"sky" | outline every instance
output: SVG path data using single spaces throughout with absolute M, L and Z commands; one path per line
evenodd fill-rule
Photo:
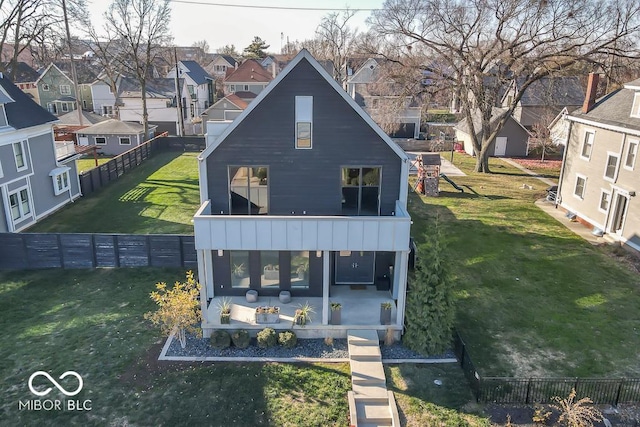
M 170 26 L 175 46 L 191 46 L 195 41 L 206 40 L 210 47 L 210 52 L 215 52 L 217 48 L 230 44 L 235 45 L 237 51 L 241 53 L 243 49 L 249 45 L 255 36 L 259 36 L 270 45 L 269 52 L 280 53 L 281 47 L 288 41 L 300 41 L 312 38 L 322 17 L 332 12 L 328 10 L 321 11 L 270 9 L 254 7 L 232 7 L 224 5 L 262 6 L 273 7 L 318 8 L 338 10 L 347 7 L 354 9 L 373 9 L 382 7 L 383 0 L 171 0 L 172 13 Z M 87 0 L 93 25 L 99 28 L 104 24 L 103 13 L 111 2 L 107 0 Z M 351 27 L 366 30 L 365 20 L 372 13 L 368 10 L 357 12 L 349 22 Z

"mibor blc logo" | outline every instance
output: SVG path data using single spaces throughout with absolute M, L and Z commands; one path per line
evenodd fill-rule
M 57 379 L 61 381 L 68 377 L 74 377 L 77 383 L 77 387 L 73 389 L 74 382 L 66 381 L 63 382 L 70 389 L 67 389 L 62 385 L 47 372 L 43 371 L 35 371 L 29 378 L 28 383 L 28 387 L 32 394 L 39 397 L 43 397 L 48 395 L 54 390 L 53 387 L 48 387 L 44 390 L 40 390 L 33 386 L 34 380 L 38 377 L 44 377 L 61 393 L 67 397 L 73 397 L 80 393 L 84 385 L 84 381 L 80 374 L 74 371 L 66 371 Z M 19 410 L 43 411 L 90 411 L 92 408 L 91 400 L 72 400 L 68 399 L 62 400 L 49 400 L 32 399 L 19 402 Z

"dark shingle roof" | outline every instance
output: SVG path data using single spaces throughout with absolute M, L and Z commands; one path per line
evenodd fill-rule
M 180 62 L 189 70 L 187 74 L 193 81 L 199 85 L 205 84 L 209 80 L 214 80 L 200 65 L 197 61 L 185 60 Z
M 498 120 L 504 113 L 507 110 L 503 108 L 493 107 L 492 112 L 490 123 L 491 128 L 493 128 Z M 474 129 L 479 133 L 481 132 L 481 127 L 482 119 L 480 110 L 476 109 L 473 115 L 472 120 Z M 454 128 L 470 135 L 471 131 L 465 118 L 455 124 Z M 511 115 L 508 120 L 513 120 L 518 123 Z
M 89 84 L 94 82 L 97 78 L 100 72 L 100 70 L 89 63 L 85 61 L 75 61 L 74 64 L 76 69 L 76 73 L 78 81 L 78 84 Z M 67 61 L 65 62 L 56 62 L 55 65 L 68 77 L 72 80 L 71 63 Z
M 260 63 L 249 58 L 236 69 L 230 71 L 233 71 L 224 78 L 225 83 L 231 83 L 238 82 L 245 83 L 249 82 L 264 83 L 270 82 L 273 78 L 271 73 L 263 68 Z
M 576 106 L 582 104 L 585 96 L 584 90 L 579 77 L 572 76 L 570 77 L 549 77 L 541 79 L 532 83 L 524 93 L 521 99 L 522 106 L 546 106 L 550 105 L 557 106 Z
M 0 85 L 4 91 L 13 101 L 4 104 L 7 118 L 9 125 L 16 129 L 21 129 L 39 125 L 56 121 L 56 117 L 40 106 L 12 83 L 8 78 L 2 76 L 0 79 Z
M 17 72 L 13 81 L 15 83 L 32 83 L 36 81 L 41 75 L 34 69 L 24 62 L 17 62 Z M 1 63 L 1 68 L 5 70 L 5 73 L 9 76 L 12 74 L 13 68 L 11 63 Z
M 59 121 L 58 125 L 76 126 L 80 125 L 79 121 L 78 112 L 79 111 L 75 110 L 58 117 Z M 81 113 L 83 117 L 83 125 L 87 126 L 93 124 L 108 120 L 106 117 L 87 111 L 81 110 Z
M 124 135 L 140 134 L 144 132 L 144 126 L 138 123 L 132 122 L 125 122 L 114 119 L 109 119 L 107 120 L 76 131 L 74 133 L 85 134 L 106 134 L 115 135 L 119 134 Z M 156 129 L 157 125 L 150 125 L 150 129 Z
M 173 99 L 175 96 L 175 79 L 171 78 L 157 78 L 153 79 L 149 78 L 146 83 L 147 98 L 166 98 Z M 139 81 L 136 79 L 128 77 L 123 77 L 120 84 L 119 89 L 118 96 L 126 98 L 137 98 L 141 97 L 141 87 Z M 181 88 L 183 84 L 183 79 L 179 79 L 179 84 Z
M 570 116 L 625 128 L 640 130 L 640 118 L 630 116 L 636 90 L 623 88 L 613 92 L 597 100 L 592 109 L 586 114 L 580 109 L 571 112 Z M 635 83 L 631 81 L 630 85 Z

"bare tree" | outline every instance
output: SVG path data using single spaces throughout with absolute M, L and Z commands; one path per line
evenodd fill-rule
M 116 37 L 109 37 L 119 41 L 121 50 L 114 58 L 122 70 L 136 79 L 140 85 L 142 101 L 142 120 L 145 136 L 148 136 L 149 124 L 149 115 L 147 107 L 147 81 L 152 75 L 154 61 L 166 52 L 165 46 L 171 41 L 169 26 L 171 10 L 169 4 L 169 0 L 114 0 L 105 13 L 105 18 Z
M 335 12 L 329 14 L 322 18 L 321 22 L 316 30 L 316 39 L 317 43 L 313 47 L 314 53 L 316 57 L 332 61 L 334 69 L 334 77 L 339 84 L 344 85 L 347 77 L 346 69 L 346 65 L 348 57 L 353 51 L 354 42 L 357 32 L 349 26 L 349 22 L 356 12 L 352 10 L 347 9 L 339 13 Z
M 553 140 L 549 126 L 553 119 L 552 114 L 544 114 L 539 121 L 532 126 L 530 133 L 531 133 L 528 142 L 530 149 L 541 152 L 541 161 L 544 162 L 546 153 L 555 153 L 557 150 L 556 142 Z
M 386 0 L 383 9 L 373 12 L 369 22 L 381 45 L 400 51 L 411 45 L 414 54 L 419 53 L 430 60 L 423 63 L 423 69 L 430 71 L 434 79 L 439 79 L 441 89 L 455 90 L 460 95 L 462 116 L 470 130 L 474 153 L 477 157 L 475 171 L 490 172 L 488 160 L 490 146 L 511 115 L 526 89 L 535 81 L 579 64 L 597 64 L 606 69 L 606 59 L 612 57 L 638 57 L 638 37 L 640 10 L 640 3 L 634 0 L 559 0 L 555 1 L 485 0 Z M 503 87 L 516 76 L 522 79 L 517 91 L 506 107 L 497 113 L 494 109 L 500 99 Z
M 232 45 L 226 45 L 217 49 L 216 50 L 217 53 L 222 55 L 226 55 L 230 56 L 234 58 L 238 58 L 241 56 L 239 52 L 236 49 L 235 45 L 231 44 Z
M 209 43 L 205 39 L 194 42 L 192 45 L 192 47 L 196 47 L 202 49 L 203 53 L 208 53 L 210 49 Z

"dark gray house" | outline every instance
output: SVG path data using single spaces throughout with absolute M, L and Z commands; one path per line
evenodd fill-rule
M 58 144 L 54 142 L 52 127 L 57 118 L 34 102 L 31 98 L 0 73 L 0 232 L 16 232 L 24 229 L 57 210 L 81 195 L 76 165 L 76 155 L 72 142 Z
M 202 205 L 194 217 L 195 239 L 198 256 L 205 335 L 220 327 L 262 328 L 249 319 L 256 304 L 280 304 L 285 318 L 293 313 L 288 294 L 298 303 L 309 302 L 315 309 L 315 318 L 300 332 L 308 336 L 345 336 L 348 328 L 391 329 L 399 336 L 403 328 L 411 217 L 406 212 L 409 160 L 405 154 L 306 50 L 302 50 L 286 67 L 226 129 L 207 139 L 207 147 L 199 157 L 201 199 Z M 220 325 L 215 301 L 223 297 L 233 297 L 232 325 Z M 393 304 L 392 324 L 387 327 L 380 324 L 380 301 Z M 342 325 L 329 325 L 330 302 L 342 303 Z M 254 304 L 247 296 L 248 291 L 256 291 L 260 299 Z
M 98 147 L 101 154 L 112 155 L 119 155 L 141 144 L 154 136 L 157 125 L 149 125 L 149 138 L 145 138 L 143 125 L 133 122 L 124 122 L 114 119 L 109 119 L 75 131 L 79 145 L 94 145 Z

